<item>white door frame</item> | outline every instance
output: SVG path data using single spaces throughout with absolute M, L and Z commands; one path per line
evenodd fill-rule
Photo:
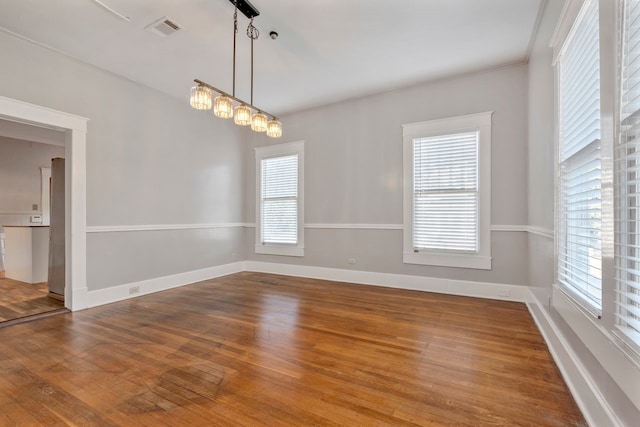
M 86 144 L 87 118 L 0 96 L 0 118 L 57 130 L 65 132 L 65 155 L 66 161 L 65 176 L 66 211 L 65 216 L 65 306 L 72 311 L 87 308 L 86 245 Z

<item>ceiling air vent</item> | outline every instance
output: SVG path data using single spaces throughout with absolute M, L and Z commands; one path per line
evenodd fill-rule
M 182 28 L 174 21 L 165 16 L 157 20 L 151 24 L 146 27 L 146 29 L 160 36 L 164 37 L 173 34 Z

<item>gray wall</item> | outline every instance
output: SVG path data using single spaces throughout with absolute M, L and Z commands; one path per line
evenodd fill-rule
M 527 66 L 520 65 L 507 68 L 444 80 L 294 114 L 283 118 L 284 128 L 283 142 L 305 140 L 305 224 L 403 224 L 402 124 L 494 110 L 492 134 L 492 225 L 525 225 L 527 220 L 526 127 L 526 88 Z M 525 232 L 492 232 L 493 267 L 491 271 L 410 265 L 402 263 L 402 230 L 325 229 L 307 228 L 305 232 L 305 258 L 257 255 L 254 251 L 254 229 L 248 229 L 246 235 L 247 259 L 318 266 L 510 284 L 527 285 L 527 237 Z M 246 152 L 245 209 L 247 222 L 255 222 L 255 169 L 253 148 Z M 254 147 L 274 143 L 265 136 L 251 134 L 247 145 Z M 356 258 L 356 265 L 347 264 L 347 258 Z
M 554 228 L 554 182 L 555 170 L 554 166 L 555 116 L 554 80 L 555 73 L 552 64 L 552 51 L 549 44 L 564 1 L 554 0 L 547 3 L 533 47 L 528 66 L 528 110 L 527 185 L 528 225 L 552 233 Z M 553 281 L 554 247 L 554 239 L 530 233 L 529 238 L 529 284 L 535 287 L 541 301 L 547 301 L 550 294 L 550 287 Z
M 529 63 L 528 100 L 528 183 L 527 187 L 528 201 L 528 225 L 554 231 L 554 131 L 555 115 L 554 78 L 555 72 L 552 66 L 552 53 L 549 44 L 563 5 L 561 0 L 548 0 Z M 529 283 L 535 287 L 535 293 L 538 298 L 549 310 L 552 318 L 593 379 L 608 403 L 625 425 L 636 425 L 640 417 L 640 413 L 586 346 L 554 308 L 548 306 L 549 299 L 554 279 L 554 243 L 552 239 L 529 233 Z M 592 323 L 585 316 L 585 324 Z
M 51 158 L 56 157 L 64 157 L 64 147 L 20 140 L 0 136 L 0 228 L 4 225 L 25 225 L 29 223 L 29 216 L 42 213 L 41 200 L 41 167 L 51 167 Z M 32 210 L 33 203 L 39 205 L 37 210 Z
M 56 109 L 89 118 L 87 140 L 87 227 L 99 226 L 241 223 L 243 150 L 240 133 L 248 131 L 188 107 L 188 94 L 180 101 L 141 85 L 0 32 L 0 51 L 2 55 L 2 77 L 0 81 L 0 95 Z M 170 230 L 135 232 L 89 233 L 87 237 L 88 289 L 93 290 L 227 263 L 244 257 L 241 228 L 223 229 Z

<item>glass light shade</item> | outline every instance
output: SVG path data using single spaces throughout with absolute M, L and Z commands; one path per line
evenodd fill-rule
M 190 98 L 190 104 L 194 109 L 201 110 L 210 110 L 212 107 L 212 94 L 210 89 L 201 85 L 191 87 Z
M 273 119 L 269 121 L 268 120 L 266 133 L 268 137 L 274 138 L 278 138 L 282 136 L 282 123 L 275 119 Z
M 241 104 L 235 108 L 234 119 L 235 124 L 242 126 L 247 126 L 251 124 L 251 116 L 252 116 L 250 107 L 245 104 Z
M 213 111 L 214 115 L 220 118 L 227 119 L 233 117 L 233 105 L 231 99 L 224 95 L 220 95 L 214 99 Z
M 261 112 L 257 112 L 257 113 L 253 115 L 252 119 L 251 128 L 253 131 L 260 132 L 265 132 L 267 129 L 267 125 L 268 119 L 266 115 Z

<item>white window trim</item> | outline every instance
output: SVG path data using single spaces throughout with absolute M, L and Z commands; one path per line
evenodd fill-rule
M 558 58 L 562 54 L 565 43 L 571 32 L 573 25 L 577 18 L 583 5 L 586 0 L 570 0 L 565 2 L 551 39 L 549 46 L 553 51 L 552 65 L 556 65 Z
M 640 409 L 640 394 L 637 393 L 640 375 L 640 355 L 621 338 L 618 330 L 614 323 L 615 271 L 613 231 L 614 227 L 613 170 L 612 158 L 614 138 L 617 132 L 618 114 L 618 56 L 619 19 L 621 15 L 618 2 L 600 0 L 600 60 L 602 152 L 610 153 L 602 158 L 603 224 L 611 231 L 602 233 L 603 275 L 603 301 L 602 318 L 597 318 L 556 283 L 557 271 L 554 272 L 554 283 L 551 300 L 551 305 L 564 321 L 636 407 Z M 565 4 L 549 46 L 554 50 L 553 66 L 557 65 L 557 60 L 573 25 L 585 0 L 567 0 Z M 558 121 L 558 73 L 556 67 L 554 104 L 556 116 L 555 142 L 554 151 L 555 176 L 557 180 L 559 134 L 557 127 Z M 554 270 L 557 270 L 557 262 L 554 262 Z M 557 230 L 557 211 L 555 217 Z M 554 259 L 557 259 L 557 248 Z
M 490 270 L 492 265 L 490 228 L 491 222 L 491 125 L 493 111 L 427 121 L 403 125 L 403 156 L 404 184 L 403 217 L 404 221 L 403 242 L 403 262 L 407 264 L 414 264 Z M 478 252 L 474 254 L 462 254 L 440 251 L 413 253 L 413 140 L 417 138 L 436 136 L 446 134 L 463 133 L 477 130 L 479 135 L 478 160 L 478 227 Z
M 615 306 L 616 318 L 612 332 L 616 339 L 616 343 L 625 351 L 634 362 L 640 369 L 640 332 L 634 329 L 621 324 L 616 317 L 620 309 L 618 306 L 618 298 L 622 297 L 616 293 L 616 308 Z M 622 134 L 620 126 L 620 122 L 622 111 L 622 86 L 623 82 L 621 72 L 616 73 L 616 96 L 615 100 L 616 108 L 614 111 L 615 122 L 614 161 L 614 165 L 620 159 L 618 158 Z M 617 18 L 615 32 L 619 35 L 618 44 L 618 49 L 616 53 L 616 65 L 622 68 L 617 70 L 622 72 L 623 50 L 623 45 L 622 41 L 624 20 L 625 1 L 621 1 L 616 5 L 620 8 L 616 12 Z M 614 234 L 618 234 L 620 224 L 618 224 L 619 217 L 614 216 Z M 618 201 L 620 196 L 617 190 L 614 194 L 614 201 L 615 210 L 619 208 Z M 617 293 L 621 285 L 617 276 L 613 286 Z M 617 178 L 620 171 L 614 166 L 613 173 Z M 614 179 L 614 186 L 618 189 L 621 183 Z M 627 219 L 626 213 L 622 215 Z M 617 266 L 617 259 L 614 259 Z M 616 244 L 621 243 L 616 240 Z
M 256 172 L 256 216 L 255 239 L 255 254 L 261 254 L 304 257 L 304 140 L 294 142 L 255 148 Z M 261 220 L 261 202 L 262 198 L 261 189 L 261 161 L 265 159 L 290 155 L 294 155 L 298 154 L 298 243 L 295 245 L 261 244 L 261 229 L 262 225 Z
M 561 63 L 559 62 L 574 34 L 574 25 L 579 18 L 587 0 L 570 0 L 565 4 L 552 39 L 554 55 L 553 59 L 555 87 L 554 102 L 555 112 L 554 149 L 554 228 L 556 232 L 554 243 L 554 285 L 578 306 L 583 313 L 595 319 L 601 319 L 603 308 L 605 303 L 604 298 L 605 277 L 610 273 L 604 272 L 613 266 L 613 241 L 604 230 L 608 224 L 613 224 L 613 210 L 608 211 L 607 206 L 613 207 L 612 189 L 613 187 L 612 174 L 608 183 L 606 171 L 611 171 L 613 166 L 607 153 L 612 153 L 612 142 L 606 132 L 607 122 L 602 110 L 603 106 L 607 103 L 607 95 L 604 85 L 602 48 L 600 48 L 600 104 L 601 108 L 600 125 L 601 136 L 600 140 L 601 162 L 602 173 L 601 178 L 601 260 L 602 266 L 601 299 L 601 307 L 597 307 L 586 301 L 583 295 L 558 281 L 559 262 L 561 241 L 559 234 L 561 230 L 561 214 L 559 209 L 562 204 L 560 188 L 562 178 L 561 173 L 560 150 L 561 146 L 560 131 L 560 115 Z M 610 254 L 609 259 L 605 259 L 608 250 Z

